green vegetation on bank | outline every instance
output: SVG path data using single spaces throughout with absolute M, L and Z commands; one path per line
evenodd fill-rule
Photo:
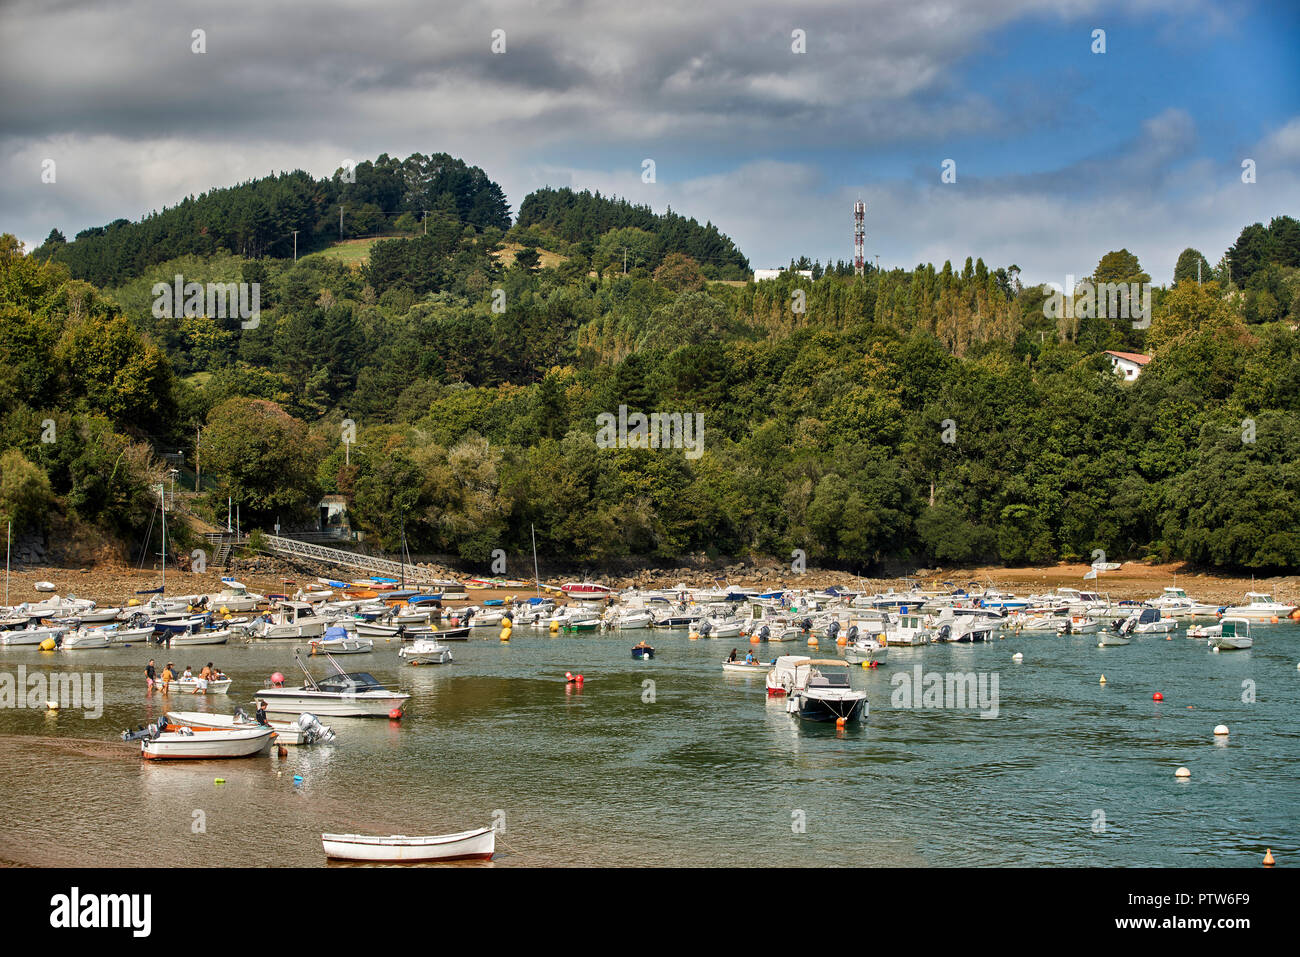
M 1249 227 L 1215 267 L 1196 249 L 1183 253 L 1170 286 L 1155 288 L 1149 329 L 1125 319 L 1045 315 L 1046 290 L 1020 285 L 1015 267 L 989 269 L 981 260 L 854 276 L 841 265 L 753 285 L 710 283 L 748 265 L 716 229 L 587 194 L 547 189 L 526 199 L 514 228 L 496 218 L 499 207 L 451 203 L 373 245 L 360 268 L 323 256 L 246 258 L 230 245 L 201 249 L 165 237 L 126 267 L 100 234 L 24 258 L 8 236 L 0 255 L 0 515 L 37 528 L 50 505 L 130 539 L 149 523 L 149 484 L 163 471 L 151 452 L 199 449 L 203 472 L 218 479 L 208 507 L 234 497 L 246 527 L 310 520 L 321 493 L 348 494 L 352 524 L 391 549 L 404 521 L 409 547 L 485 562 L 494 548 L 526 552 L 534 524 L 540 550 L 585 565 L 632 556 L 669 561 L 685 553 L 785 555 L 802 548 L 811 562 L 869 572 L 887 562 L 1025 562 L 1152 557 L 1263 571 L 1300 567 L 1300 244 L 1290 216 Z M 152 287 L 181 273 L 187 282 L 259 282 L 262 313 L 255 328 L 215 316 L 154 317 Z M 597 415 L 638 410 L 703 414 L 703 453 L 597 447 Z M 1142 281 L 1138 258 L 1122 249 L 1100 258 L 1095 280 Z M 1114 376 L 1105 349 L 1154 355 L 1134 383 Z M 102 289 L 68 275 L 92 258 L 103 264 Z M 649 236 L 622 273 L 629 229 Z M 355 423 L 356 444 L 342 447 L 346 419 Z M 507 267 L 498 255 L 505 243 L 519 244 Z M 58 439 L 42 442 L 42 424 L 52 419 Z M 537 249 L 564 257 L 543 269 Z M 466 195 L 495 195 L 481 183 Z

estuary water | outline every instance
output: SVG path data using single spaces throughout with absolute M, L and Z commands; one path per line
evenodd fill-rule
M 724 675 L 721 660 L 744 640 L 690 640 L 684 631 L 553 637 L 521 626 L 506 644 L 492 628 L 453 646 L 453 665 L 413 667 L 400 662 L 393 642 L 338 661 L 412 694 L 406 719 L 323 719 L 339 733 L 335 744 L 289 749 L 288 756 L 201 762 L 145 762 L 119 732 L 158 718 L 163 710 L 251 710 L 255 692 L 276 669 L 294 683 L 293 641 L 167 650 L 144 647 L 44 653 L 32 648 L 0 648 L 0 673 L 102 673 L 103 716 L 20 707 L 0 708 L 0 863 L 125 866 L 322 865 L 321 832 L 443 833 L 496 823 L 504 825 L 493 866 L 578 865 L 627 866 L 1007 865 L 1258 866 L 1267 846 L 1282 864 L 1300 859 L 1300 670 L 1300 625 L 1256 625 L 1252 650 L 1220 653 L 1184 636 L 1138 636 L 1129 646 L 1098 648 L 1095 636 L 1012 636 L 987 644 L 891 648 L 878 669 L 852 668 L 851 682 L 869 693 L 869 717 L 845 729 L 801 721 L 765 693 L 762 675 Z M 997 717 L 976 707 L 901 708 L 898 673 L 914 677 L 917 664 L 925 674 L 974 674 L 997 680 Z M 235 681 L 228 696 L 145 696 L 143 668 L 150 657 L 196 668 L 213 660 Z M 809 652 L 800 642 L 752 646 L 763 658 Z M 630 648 L 645 636 L 658 650 L 652 661 L 632 660 Z M 581 690 L 565 684 L 565 670 L 586 676 Z M 325 661 L 303 657 L 315 675 L 326 673 Z

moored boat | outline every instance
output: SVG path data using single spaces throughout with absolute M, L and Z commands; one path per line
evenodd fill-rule
M 336 736 L 332 729 L 320 723 L 316 717 L 309 713 L 303 713 L 294 721 L 269 721 L 265 726 L 273 729 L 276 733 L 275 743 L 294 746 L 303 746 L 318 742 L 332 742 Z M 198 712 L 180 712 L 168 711 L 165 716 L 169 727 L 187 726 L 193 730 L 225 730 L 239 728 L 259 727 L 258 723 L 240 708 L 233 714 Z
M 452 834 L 425 836 L 392 835 L 387 837 L 350 834 L 322 834 L 323 851 L 328 858 L 353 861 L 403 863 L 442 860 L 475 859 L 490 859 L 495 851 L 495 831 L 491 826 Z
M 303 665 L 297 653 L 294 659 L 305 675 L 306 681 L 301 687 L 293 688 L 275 685 L 261 689 L 256 696 L 266 702 L 268 711 L 275 713 L 300 713 L 305 712 L 328 717 L 387 717 L 394 714 L 399 714 L 411 695 L 388 689 L 368 672 L 346 672 L 327 652 L 324 656 L 333 669 L 334 673 L 317 681 Z
M 216 759 L 248 757 L 267 752 L 276 733 L 271 727 L 256 725 L 252 727 L 209 730 L 195 730 L 185 725 L 171 731 L 164 729 L 168 726 L 162 723 L 150 727 L 146 732 L 128 733 L 124 735 L 125 740 L 140 739 L 143 758 L 152 760 L 195 759 Z
M 434 639 L 430 638 L 420 638 L 399 648 L 398 652 L 399 656 L 410 661 L 414 665 L 442 664 L 452 662 L 453 658 L 451 650 Z

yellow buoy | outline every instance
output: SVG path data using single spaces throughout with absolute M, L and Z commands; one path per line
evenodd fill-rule
M 700 636 L 697 632 L 691 632 L 688 637 L 693 641 L 698 640 Z
M 818 639 L 815 637 L 810 637 L 807 642 L 808 647 L 818 647 Z
M 556 634 L 560 630 L 560 626 L 558 621 L 552 620 L 550 624 L 550 634 Z
M 1263 860 L 1263 866 L 1267 867 L 1271 867 L 1275 865 L 1275 861 L 1271 852 L 1271 848 L 1266 849 L 1266 854 Z
M 59 702 L 56 700 L 48 700 L 46 704 L 47 709 L 51 711 L 59 711 Z
M 54 638 L 47 638 L 39 644 L 39 649 L 43 651 L 51 651 L 55 649 L 56 645 Z
M 508 628 L 502 628 L 500 632 L 499 637 L 502 642 L 507 642 L 510 640 L 511 630 Z
M 1107 683 L 1107 680 L 1103 673 L 1100 678 L 1100 682 L 1098 683 L 1103 684 L 1103 685 Z

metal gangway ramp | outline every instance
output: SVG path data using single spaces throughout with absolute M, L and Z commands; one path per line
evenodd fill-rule
M 311 560 L 364 571 L 371 574 L 402 579 L 409 583 L 435 584 L 443 580 L 431 569 L 417 565 L 400 563 L 389 559 L 370 556 L 351 551 L 264 533 L 262 539 L 265 549 L 286 557 Z

